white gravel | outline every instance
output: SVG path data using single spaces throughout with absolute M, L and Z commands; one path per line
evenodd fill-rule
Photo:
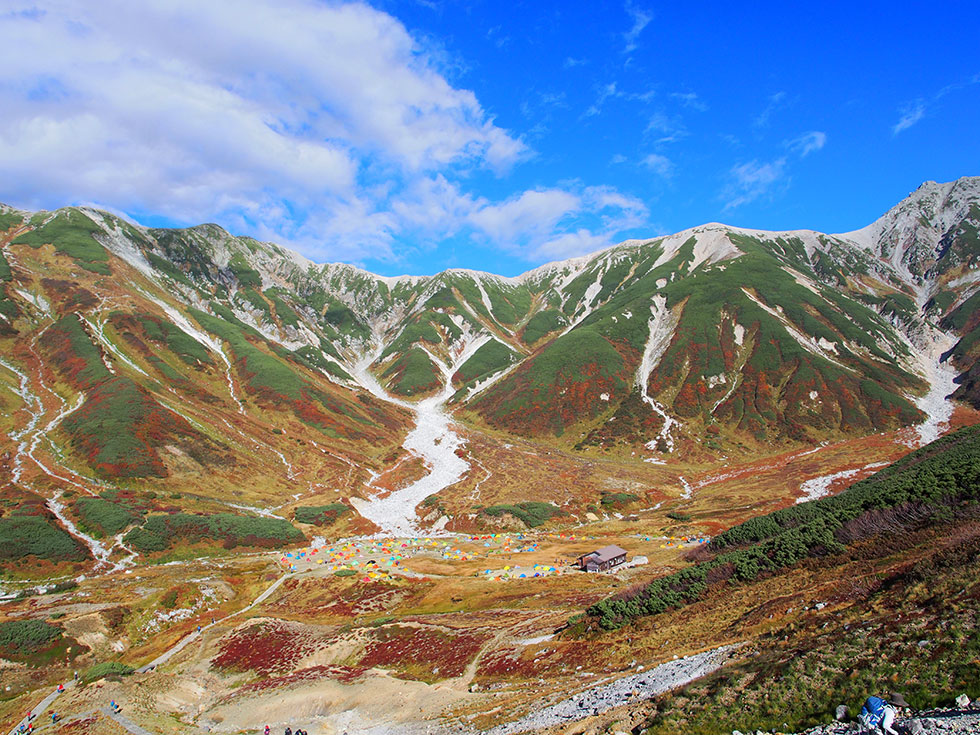
M 933 339 L 922 355 L 921 362 L 925 378 L 930 386 L 929 391 L 921 398 L 916 401 L 918 408 L 926 414 L 926 420 L 916 428 L 920 447 L 935 441 L 948 426 L 953 410 L 953 404 L 946 398 L 958 388 L 955 382 L 957 371 L 948 362 L 944 363 L 940 362 L 941 355 L 953 347 L 956 341 L 954 336 L 943 333 L 934 333 Z
M 532 712 L 513 722 L 497 726 L 487 731 L 486 735 L 508 735 L 528 731 L 535 731 L 556 725 L 570 722 L 601 713 L 632 700 L 651 697 L 683 685 L 717 670 L 731 658 L 735 645 L 728 645 L 705 652 L 667 662 L 648 670 L 588 689 L 558 703 Z M 632 696 L 633 691 L 639 692 L 636 697 Z

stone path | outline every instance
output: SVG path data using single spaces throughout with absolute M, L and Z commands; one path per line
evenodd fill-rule
M 33 716 L 32 720 L 37 728 L 41 723 L 41 717 L 60 694 L 62 693 L 55 689 L 38 703 L 32 711 Z M 26 727 L 29 724 L 26 716 L 10 730 L 10 735 L 16 735 L 18 729 L 22 726 Z M 64 685 L 66 692 L 68 688 L 74 685 L 74 681 L 70 681 Z
M 292 574 L 286 574 L 276 580 L 249 605 L 197 630 L 193 631 L 168 650 L 149 663 L 137 669 L 136 673 L 145 673 L 154 669 L 167 661 L 193 641 L 200 637 L 203 632 L 211 627 L 249 610 L 267 599 L 289 578 L 296 575 Z M 43 699 L 31 710 L 36 728 L 41 724 L 40 718 L 45 713 L 61 692 L 56 689 Z M 113 713 L 111 709 L 105 707 L 102 711 L 114 719 L 130 732 L 136 735 L 153 735 L 118 713 Z M 29 723 L 26 716 L 10 730 L 9 735 L 17 735 L 17 730 L 22 726 L 26 727 Z M 74 681 L 70 681 L 64 684 L 66 690 L 74 685 Z
M 173 656 L 199 637 L 208 629 L 233 617 L 241 614 L 253 608 L 265 600 L 289 578 L 296 575 L 292 574 L 286 574 L 278 579 L 249 605 L 224 617 L 202 627 L 200 631 L 194 630 L 169 649 L 155 659 L 136 670 L 137 673 L 146 673 L 165 663 Z
M 117 722 L 129 732 L 135 735 L 154 735 L 154 734 L 134 723 L 130 719 L 118 712 L 108 707 L 104 707 L 101 711 L 108 716 Z

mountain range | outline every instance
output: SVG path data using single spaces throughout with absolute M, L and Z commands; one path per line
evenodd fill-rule
M 12 487 L 94 492 L 148 482 L 233 501 L 245 492 L 252 508 L 282 505 L 284 491 L 368 496 L 370 486 L 396 488 L 424 473 L 432 458 L 407 446 L 407 433 L 449 412 L 467 431 L 582 455 L 649 463 L 712 462 L 918 425 L 945 405 L 947 394 L 980 408 L 980 177 L 946 183 L 926 182 L 870 226 L 845 234 L 748 230 L 712 223 L 667 236 L 625 242 L 594 254 L 541 266 L 514 278 L 456 269 L 430 276 L 380 277 L 348 264 L 317 264 L 279 245 L 231 235 L 213 223 L 184 229 L 151 229 L 85 206 L 30 213 L 0 205 L 0 387 L 5 469 Z M 462 459 L 467 451 L 461 442 L 451 448 Z M 452 471 L 457 481 L 472 464 Z

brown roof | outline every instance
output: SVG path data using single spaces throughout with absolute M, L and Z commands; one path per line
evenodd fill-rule
M 597 550 L 588 556 L 592 556 L 599 562 L 609 561 L 617 557 L 627 554 L 626 550 L 616 545 L 610 545 Z

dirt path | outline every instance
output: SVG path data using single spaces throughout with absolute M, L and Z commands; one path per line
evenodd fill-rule
M 176 644 L 152 661 L 137 669 L 137 673 L 146 673 L 165 663 L 174 655 L 182 650 L 193 641 L 202 636 L 204 632 L 214 626 L 251 609 L 265 600 L 289 578 L 295 576 L 294 574 L 285 574 L 274 582 L 251 603 L 243 608 L 202 627 L 198 630 L 193 631 L 183 638 Z

